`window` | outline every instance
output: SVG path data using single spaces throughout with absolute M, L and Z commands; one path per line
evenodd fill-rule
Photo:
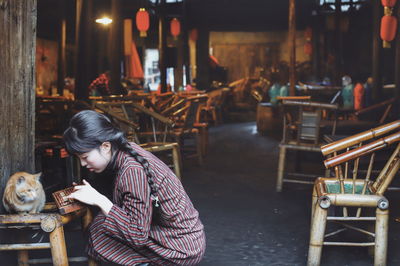
M 359 10 L 364 2 L 368 1 L 366 0 L 340 0 L 341 11 L 344 12 L 346 12 L 352 10 Z M 335 10 L 336 8 L 336 0 L 320 0 L 320 1 L 319 5 L 322 6 L 331 10 Z

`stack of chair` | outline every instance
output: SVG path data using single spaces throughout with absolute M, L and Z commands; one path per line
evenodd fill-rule
M 105 113 L 114 119 L 119 125 L 129 139 L 137 143 L 146 150 L 153 153 L 170 152 L 172 159 L 172 164 L 170 166 L 174 171 L 177 177 L 181 179 L 181 158 L 179 145 L 175 142 L 169 142 L 166 140 L 167 134 L 174 123 L 170 120 L 157 113 L 156 113 L 142 105 L 131 101 L 116 101 L 112 102 L 95 102 L 93 107 Z M 138 114 L 144 114 L 150 118 L 152 130 L 144 135 L 153 139 L 142 143 L 139 135 L 140 127 L 138 123 Z M 159 126 L 158 128 L 155 123 L 163 125 L 163 129 L 161 133 L 164 136 L 160 138 Z
M 333 177 L 318 178 L 315 182 L 313 190 L 311 232 L 308 259 L 308 266 L 320 265 L 322 246 L 355 246 L 374 247 L 374 265 L 386 265 L 389 208 L 389 203 L 384 194 L 400 167 L 400 120 L 393 122 L 346 138 L 321 147 L 322 154 L 328 158 L 324 161 L 326 168 L 331 169 Z M 329 240 L 347 230 L 351 230 L 366 235 L 369 240 L 358 242 L 353 239 L 347 241 Z M 381 159 L 384 157 L 386 162 L 381 170 L 375 175 L 377 157 Z M 326 228 L 329 221 L 341 226 L 328 234 Z M 368 223 L 376 223 L 372 230 L 363 224 Z
M 284 182 L 308 184 L 313 184 L 313 181 L 305 180 L 317 176 L 298 172 L 290 173 L 285 173 L 285 166 L 287 158 L 287 150 L 298 151 L 320 152 L 320 146 L 322 145 L 321 130 L 329 121 L 330 115 L 326 113 L 331 110 L 334 114 L 338 107 L 336 104 L 329 104 L 309 101 L 291 100 L 283 100 L 281 105 L 283 114 L 283 135 L 282 140 L 279 146 L 280 150 L 279 154 L 278 173 L 276 187 L 277 192 L 281 191 Z M 330 134 L 335 135 L 336 123 L 335 115 L 333 115 L 333 122 L 330 126 Z M 290 176 L 294 178 L 287 178 Z

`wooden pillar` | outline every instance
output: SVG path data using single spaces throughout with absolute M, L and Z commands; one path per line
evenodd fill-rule
M 373 101 L 377 101 L 380 97 L 382 84 L 381 69 L 381 50 L 382 42 L 380 38 L 380 21 L 382 14 L 382 7 L 380 1 L 373 1 L 372 7 L 373 9 L 373 39 L 372 62 L 372 74 L 373 82 L 372 93 L 372 97 Z
M 182 40 L 183 44 L 183 64 L 185 68 L 185 81 L 186 85 L 191 83 L 190 62 L 189 39 L 188 41 L 189 32 L 188 22 L 189 24 L 187 13 L 187 1 L 183 1 L 183 28 L 182 26 L 183 32 Z
M 397 104 L 394 104 L 394 108 L 396 108 L 395 113 L 398 113 L 397 117 L 400 117 L 400 69 L 400 43 L 399 39 L 400 33 L 400 27 L 398 27 L 396 37 L 397 39 L 395 49 L 395 77 L 394 75 L 395 83 L 395 95 L 394 95 L 397 99 Z M 400 15 L 400 8 L 397 8 L 397 17 L 399 17 Z
M 110 64 L 110 89 L 113 94 L 121 94 L 121 87 L 120 83 L 121 75 L 121 63 L 123 56 L 123 44 L 122 40 L 123 28 L 123 22 L 121 14 L 121 0 L 111 0 L 111 15 L 113 22 L 111 23 L 110 34 L 108 49 L 108 56 Z
M 335 41 L 333 45 L 334 49 L 334 53 L 335 59 L 334 64 L 335 62 L 334 71 L 334 83 L 337 84 L 341 84 L 342 68 L 342 43 L 341 22 L 341 0 L 336 0 L 335 3 L 335 36 Z
M 166 37 L 167 39 L 167 29 L 165 15 L 165 0 L 161 0 L 159 8 L 159 60 L 160 80 L 161 92 L 166 92 L 167 83 L 166 62 L 166 58 L 167 42 Z
M 320 16 L 318 15 L 314 16 L 313 15 L 312 22 L 313 20 L 312 35 L 312 48 L 313 46 L 312 53 L 312 65 L 313 73 L 315 77 L 316 81 L 320 79 L 320 28 L 320 22 L 319 24 Z
M 175 69 L 174 70 L 174 90 L 177 91 L 179 90 L 179 87 L 183 86 L 183 74 L 184 58 L 183 43 L 182 36 L 179 36 L 177 42 L 177 48 L 176 46 L 177 52 L 177 64 Z
M 65 14 L 66 4 L 65 0 L 61 0 L 59 8 L 61 17 L 60 24 L 60 29 L 58 43 L 58 65 L 57 86 L 57 90 L 59 95 L 62 96 L 63 94 L 64 80 L 66 76 L 66 18 Z
M 77 0 L 76 4 L 77 6 L 77 17 L 76 32 L 77 36 L 76 41 L 76 55 L 75 80 L 76 78 L 75 87 L 75 99 L 88 99 L 88 87 L 95 76 L 92 66 L 93 42 L 92 44 L 93 16 L 93 0 L 88 0 L 84 1 L 80 0 Z
M 295 0 L 289 0 L 289 24 L 288 39 L 289 61 L 289 81 L 290 85 L 289 94 L 292 96 L 296 95 L 295 94 L 296 72 L 296 16 L 295 11 L 296 9 L 295 4 Z
M 196 79 L 196 83 L 197 89 L 202 90 L 207 90 L 210 84 L 210 77 L 209 54 L 209 31 L 207 27 L 203 25 L 199 30 L 199 35 L 197 43 L 196 52 L 196 60 L 197 68 Z
M 2 24 L 0 28 L 0 57 L 2 62 L 0 65 L 0 125 L 0 197 L 2 198 L 4 188 L 10 174 L 19 171 L 34 172 L 34 154 L 35 130 L 34 126 L 35 116 L 35 60 L 36 38 L 37 8 L 37 4 L 36 0 L 27 1 L 23 0 L 0 0 L 0 20 Z M 4 212 L 2 204 L 0 204 L 0 213 Z

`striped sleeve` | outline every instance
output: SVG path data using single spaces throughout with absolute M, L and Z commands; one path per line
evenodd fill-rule
M 124 172 L 116 185 L 120 191 L 121 198 L 120 201 L 121 204 L 114 204 L 110 211 L 106 217 L 103 225 L 106 233 L 108 233 L 114 237 L 126 242 L 132 246 L 144 246 L 148 242 L 149 230 L 150 230 L 152 207 L 149 200 L 150 194 L 150 190 L 148 186 L 147 179 L 144 170 L 140 167 L 129 167 Z

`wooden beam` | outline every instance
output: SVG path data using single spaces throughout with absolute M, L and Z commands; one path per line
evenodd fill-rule
M 35 64 L 37 9 L 37 4 L 36 0 L 27 1 L 23 0 L 0 0 L 0 20 L 2 24 L 0 28 L 0 57 L 2 61 L 0 65 L 0 126 L 0 197 L 2 197 L 4 187 L 10 175 L 15 172 L 20 171 L 34 172 L 34 153 L 35 131 L 34 125 L 35 117 Z M 0 213 L 4 212 L 2 204 L 0 204 Z
M 295 0 L 289 0 L 289 18 L 288 47 L 290 60 L 289 58 L 289 79 L 290 87 L 289 94 L 292 96 L 296 95 L 295 94 L 296 72 L 296 15 L 296 11 Z

